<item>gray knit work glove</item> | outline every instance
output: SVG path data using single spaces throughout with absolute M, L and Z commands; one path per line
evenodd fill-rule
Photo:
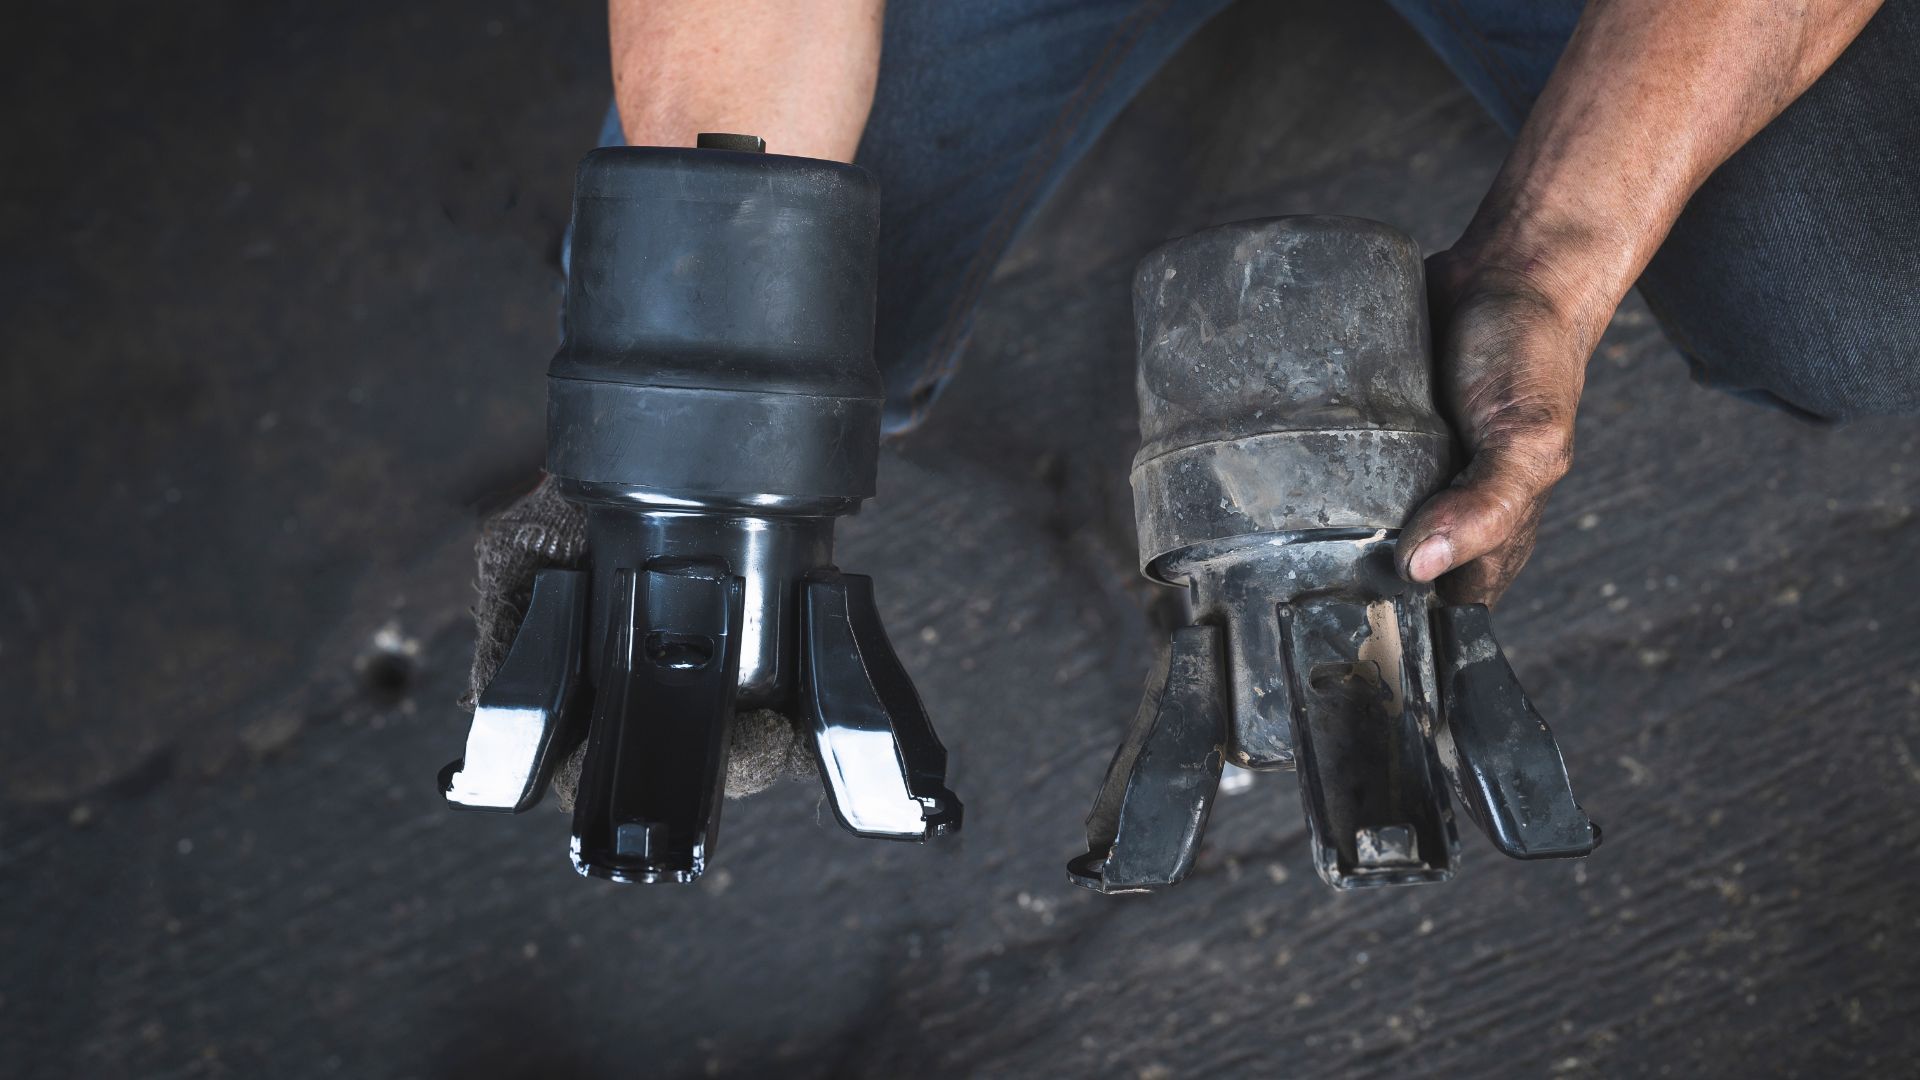
M 459 702 L 468 712 L 504 661 L 530 601 L 534 575 L 540 568 L 580 568 L 585 551 L 585 515 L 576 505 L 562 497 L 551 475 L 544 475 L 536 488 L 487 522 L 476 544 L 478 598 L 473 610 L 478 632 L 467 694 Z M 775 711 L 763 709 L 736 715 L 725 790 L 728 797 L 741 797 L 761 792 L 783 777 L 814 778 L 817 771 L 797 723 Z M 585 750 L 585 742 L 555 769 L 551 786 L 560 810 L 571 813 Z

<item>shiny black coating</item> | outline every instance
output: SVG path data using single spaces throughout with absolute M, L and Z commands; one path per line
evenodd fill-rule
M 564 341 L 548 372 L 555 377 L 664 386 L 879 399 L 882 387 L 872 357 L 879 191 L 871 175 L 857 166 L 815 159 L 720 149 L 622 147 L 594 150 L 581 161 L 576 178 Z
M 802 592 L 802 711 L 814 737 L 815 753 L 835 816 L 845 828 L 864 837 L 920 841 L 961 828 L 963 805 L 945 785 L 946 753 L 881 625 L 870 578 L 823 569 L 808 576 Z
M 548 468 L 567 480 L 625 485 L 695 496 L 871 497 L 875 486 L 882 388 L 872 354 L 879 190 L 869 174 L 853 165 L 737 150 L 625 147 L 596 150 L 581 161 L 576 182 L 564 339 L 549 368 Z
M 833 523 L 875 492 L 882 390 L 872 353 L 878 191 L 867 172 L 846 164 L 765 154 L 757 137 L 704 134 L 696 148 L 624 148 L 595 151 L 579 166 L 564 340 L 548 371 L 548 466 L 564 496 L 586 511 L 585 600 L 569 653 L 546 658 L 544 683 L 523 664 L 480 696 L 539 702 L 572 695 L 548 727 L 589 732 L 574 814 L 573 859 L 580 872 L 621 882 L 694 881 L 712 857 L 735 710 L 769 709 L 807 721 L 836 817 L 857 835 L 916 840 L 959 829 L 963 808 L 945 784 L 946 754 L 880 624 L 869 580 L 833 566 Z M 489 778 L 484 804 L 531 805 L 552 765 L 547 740 L 489 737 L 498 729 L 525 736 L 531 715 L 477 714 L 461 774 Z
M 584 678 L 582 658 L 590 576 L 583 572 L 553 568 L 537 572 L 526 612 L 505 661 L 478 699 L 468 739 L 468 754 L 476 767 L 469 769 L 465 757 L 444 768 L 440 787 L 449 804 L 462 809 L 521 813 L 537 804 L 545 793 L 558 760 L 579 742 L 581 721 L 576 704 Z
M 615 570 L 612 619 L 573 819 L 573 861 L 582 874 L 630 882 L 693 881 L 703 871 L 717 834 L 730 740 L 739 652 L 743 584 L 722 563 L 658 559 L 641 571 Z

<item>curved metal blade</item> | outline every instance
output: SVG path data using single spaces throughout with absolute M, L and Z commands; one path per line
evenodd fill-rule
M 1152 676 L 1137 716 L 1115 755 L 1087 822 L 1089 851 L 1068 864 L 1072 882 L 1103 893 L 1142 892 L 1178 884 L 1191 870 L 1217 790 L 1223 764 L 1227 729 L 1221 631 L 1214 626 L 1194 625 L 1178 629 Z
M 528 608 L 504 663 L 478 698 L 463 757 L 441 773 L 442 792 L 449 804 L 460 809 L 519 813 L 536 805 L 544 794 L 555 766 L 577 739 L 568 737 L 578 723 L 570 714 L 581 678 L 584 625 L 589 579 L 583 572 L 549 568 L 536 573 Z
M 1438 639 L 1437 664 L 1445 723 L 1435 741 L 1468 812 L 1499 851 L 1515 859 L 1571 858 L 1589 854 L 1599 845 L 1601 832 L 1575 800 L 1562 754 L 1548 726 L 1526 696 L 1494 636 L 1488 607 L 1479 604 L 1436 607 L 1432 616 Z
M 960 828 L 964 808 L 945 784 L 946 754 L 905 671 L 891 648 L 874 604 L 870 577 L 818 570 L 802 584 L 801 703 L 813 730 L 818 762 L 835 815 L 846 829 L 865 837 L 919 841 Z

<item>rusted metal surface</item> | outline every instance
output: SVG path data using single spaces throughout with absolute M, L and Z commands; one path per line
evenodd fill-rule
M 1155 679 L 1094 804 L 1087 852 L 1069 864 L 1073 882 L 1104 892 L 1170 887 L 1187 877 L 1203 838 L 1189 779 L 1221 752 L 1245 770 L 1296 769 L 1315 871 L 1335 889 L 1442 882 L 1453 878 L 1459 854 L 1453 803 L 1459 802 L 1501 852 L 1517 858 L 1584 858 L 1601 838 L 1573 796 L 1559 746 L 1521 690 L 1493 635 L 1486 607 L 1442 608 L 1429 585 L 1408 583 L 1394 569 L 1399 528 L 1450 475 L 1451 437 L 1435 400 L 1422 259 L 1417 244 L 1390 225 L 1350 216 L 1296 215 L 1234 221 L 1169 241 L 1142 259 L 1133 280 L 1142 445 L 1134 473 L 1136 523 L 1146 576 L 1179 589 L 1192 623 L 1174 636 L 1203 629 L 1226 643 L 1216 669 Z M 1157 755 L 1139 751 L 1169 727 L 1167 702 L 1227 718 L 1220 746 L 1159 741 Z M 1105 827 L 1113 806 L 1125 806 L 1123 844 Z
M 1142 568 L 1171 550 L 1246 534 L 1334 528 L 1398 529 L 1409 510 L 1451 478 L 1451 436 L 1433 406 L 1422 254 L 1407 236 L 1376 222 L 1333 216 L 1298 216 L 1224 226 L 1169 242 L 1142 258 L 1133 286 L 1139 364 L 1137 379 L 1141 441 L 1132 476 Z

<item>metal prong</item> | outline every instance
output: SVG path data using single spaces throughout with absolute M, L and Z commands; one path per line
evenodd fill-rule
M 1214 626 L 1192 625 L 1175 630 L 1170 647 L 1148 680 L 1147 691 L 1131 728 L 1115 755 L 1087 822 L 1089 851 L 1068 864 L 1070 879 L 1076 884 L 1104 893 L 1142 892 L 1178 884 L 1190 872 L 1219 785 L 1227 733 L 1220 630 Z
M 1294 697 L 1294 733 L 1302 799 L 1320 877 L 1335 888 L 1442 881 L 1452 876 L 1458 840 L 1420 720 L 1399 628 L 1399 600 L 1382 597 L 1369 601 L 1328 595 L 1304 597 L 1278 607 L 1284 658 Z
M 817 570 L 802 583 L 801 702 L 814 731 L 817 758 L 834 813 L 843 826 L 860 836 L 918 841 L 960 828 L 963 806 L 945 784 L 946 754 L 907 675 L 890 646 L 873 600 L 870 577 Z
M 694 881 L 702 872 L 714 846 L 730 747 L 742 619 L 742 582 L 718 562 L 655 558 L 644 571 L 615 570 L 607 657 L 597 697 L 573 820 L 573 859 L 579 872 L 622 882 Z
M 463 759 L 448 766 L 441 775 L 442 794 L 451 805 L 461 809 L 519 813 L 536 805 L 544 794 L 556 764 L 576 740 L 567 738 L 576 725 L 570 713 L 580 679 L 588 574 L 550 568 L 536 573 L 528 608 L 506 658 L 477 701 Z
M 1435 734 L 1442 763 L 1447 766 L 1463 803 L 1498 851 L 1517 859 L 1567 858 L 1589 855 L 1600 843 L 1600 831 L 1574 799 L 1564 760 L 1550 729 L 1528 699 L 1493 635 L 1489 609 L 1478 604 L 1443 606 L 1432 612 L 1445 725 Z

